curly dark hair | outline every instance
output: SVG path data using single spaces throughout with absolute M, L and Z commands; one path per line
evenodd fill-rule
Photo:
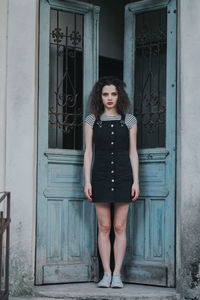
M 104 111 L 104 106 L 102 100 L 102 95 L 101 97 L 103 87 L 106 85 L 113 85 L 117 88 L 118 96 L 117 107 L 116 107 L 118 114 L 126 114 L 128 111 L 130 107 L 130 101 L 128 96 L 125 90 L 126 84 L 121 80 L 113 76 L 104 76 L 99 79 L 94 85 L 89 97 L 90 112 L 96 116 L 94 117 L 100 116 Z

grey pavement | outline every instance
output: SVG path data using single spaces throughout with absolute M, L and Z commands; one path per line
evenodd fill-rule
M 9 297 L 9 300 L 23 300 L 27 299 L 32 300 L 54 300 L 58 299 L 79 300 L 81 299 L 86 300 L 108 300 L 112 299 L 119 300 L 179 300 L 181 299 L 179 294 L 177 294 L 174 288 L 170 288 L 144 285 L 124 283 L 124 289 L 102 288 L 98 288 L 96 283 L 71 283 L 69 284 L 46 285 L 40 286 L 35 286 L 34 291 L 34 297 Z

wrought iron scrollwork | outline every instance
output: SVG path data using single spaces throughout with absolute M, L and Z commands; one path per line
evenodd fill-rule
M 82 121 L 80 122 L 77 121 L 78 118 L 82 118 L 82 113 L 71 114 L 69 113 L 59 113 L 52 110 L 52 108 L 50 108 L 49 115 L 49 123 L 51 124 L 55 124 L 60 128 L 62 129 L 64 133 L 68 134 L 74 130 L 74 127 L 77 127 L 82 126 Z M 71 117 L 72 121 L 68 121 Z
M 81 41 L 82 40 L 81 36 L 79 32 L 74 30 L 70 35 L 70 40 L 71 40 L 73 45 L 78 45 Z
M 51 29 L 50 36 L 50 62 L 53 72 L 50 77 L 49 123 L 49 131 L 50 129 L 49 139 L 51 139 L 49 143 L 56 147 L 66 144 L 66 146 L 73 150 L 76 146 L 76 141 L 80 136 L 81 132 L 80 129 L 83 125 L 82 98 L 83 93 L 82 88 L 82 75 L 80 78 L 80 72 L 82 72 L 82 66 L 83 60 L 82 56 L 83 48 L 83 15 L 51 9 L 53 24 L 57 24 L 56 27 Z M 66 139 L 69 134 L 70 138 Z M 68 23 L 68 19 L 70 20 L 70 24 Z M 76 60 L 78 56 L 79 61 Z
M 62 40 L 64 36 L 64 34 L 61 30 L 61 28 L 54 28 L 56 29 L 52 30 L 52 34 L 51 32 L 52 38 L 54 38 L 54 42 L 56 43 L 60 43 Z
M 57 125 L 58 127 L 63 129 L 63 132 L 67 134 L 69 133 L 76 127 L 82 126 L 83 122 L 78 121 L 78 119 L 82 119 L 82 115 L 84 115 L 80 112 L 80 108 L 77 108 L 77 113 L 68 113 L 62 112 L 62 113 L 55 110 L 53 106 L 50 106 L 49 111 L 49 123 Z M 72 107 L 76 107 L 78 94 L 73 95 L 71 94 L 66 95 L 62 94 L 56 93 L 56 104 L 61 107 L 67 107 L 65 106 L 72 108 Z M 69 120 L 71 117 L 73 120 L 71 123 Z
M 142 136 L 148 134 L 153 134 L 154 139 L 153 143 L 154 147 L 159 146 L 159 136 L 165 134 L 166 99 L 166 92 L 165 88 L 166 76 L 165 72 L 166 66 L 166 48 L 167 38 L 166 15 L 166 9 L 161 9 L 156 12 L 147 12 L 136 15 L 136 41 L 135 74 L 134 113 L 137 118 L 141 131 L 138 135 Z M 149 147 L 141 144 L 140 147 Z M 145 139 L 141 138 L 142 144 Z

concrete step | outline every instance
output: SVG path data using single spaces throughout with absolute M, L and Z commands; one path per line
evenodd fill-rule
M 35 286 L 34 291 L 34 297 L 28 298 L 10 298 L 10 300 L 21 300 L 25 299 L 34 300 L 53 300 L 57 299 L 80 300 L 111 300 L 109 299 L 118 300 L 176 300 L 180 300 L 181 298 L 174 288 L 171 288 L 152 286 L 137 284 L 132 284 L 124 283 L 124 288 L 122 289 L 102 288 L 98 288 L 96 283 L 70 283 L 68 284 L 47 285 L 39 286 Z
M 46 298 L 42 297 L 33 297 L 29 296 L 25 297 L 22 296 L 18 297 L 9 297 L 9 300 L 56 300 L 59 298 L 48 298 L 44 297 Z

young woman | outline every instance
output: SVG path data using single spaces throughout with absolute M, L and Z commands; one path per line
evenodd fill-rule
M 139 167 L 138 156 L 136 144 L 137 128 L 137 121 L 134 115 L 127 113 L 130 106 L 130 102 L 127 94 L 124 88 L 126 86 L 124 82 L 114 77 L 101 77 L 95 84 L 90 95 L 90 113 L 85 120 L 85 140 L 84 167 L 85 183 L 84 192 L 89 201 L 95 204 L 98 221 L 98 247 L 104 270 L 104 275 L 102 279 L 98 284 L 98 287 L 115 287 L 122 288 L 123 284 L 121 280 L 121 268 L 125 253 L 126 247 L 126 222 L 130 203 L 136 201 L 139 195 L 139 176 L 138 178 Z M 115 267 L 112 276 L 110 266 L 110 252 L 111 248 L 110 241 L 110 232 L 111 224 L 110 203 L 114 203 L 114 218 L 113 222 L 115 235 L 114 246 L 114 251 Z M 93 153 L 92 147 L 94 142 L 95 147 L 94 160 L 92 171 L 92 176 L 90 176 Z

